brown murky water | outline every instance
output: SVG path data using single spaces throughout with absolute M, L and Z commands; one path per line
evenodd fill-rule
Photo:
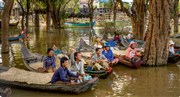
M 179 97 L 180 95 L 180 63 L 179 65 L 175 64 L 169 64 L 168 66 L 158 67 L 142 67 L 139 69 L 132 69 L 121 65 L 114 67 L 114 71 L 112 75 L 111 75 L 106 79 L 100 79 L 99 82 L 94 89 L 78 95 L 67 94 L 57 93 L 53 93 L 34 91 L 25 90 L 21 89 L 17 89 L 13 88 L 13 92 L 11 97 L 73 97 L 127 97 Z M 76 46 L 80 37 L 86 37 L 90 39 L 93 37 L 90 32 L 90 29 L 67 29 L 59 31 L 60 30 L 55 30 L 49 33 L 48 33 L 44 31 L 46 30 L 42 29 L 38 32 L 33 30 L 33 28 L 32 27 L 30 34 L 30 41 L 25 43 L 29 49 L 33 52 L 39 53 L 42 54 L 46 54 L 46 50 L 54 44 L 56 44 L 59 48 L 65 52 L 72 46 Z M 26 69 L 21 58 L 20 44 L 16 44 L 12 44 L 12 50 L 11 48 L 12 53 L 10 53 L 10 60 L 6 58 L 5 60 L 11 64 L 8 66 L 14 66 L 19 68 Z M 105 32 L 107 32 L 107 30 L 100 29 L 102 30 L 95 29 L 95 32 L 100 35 Z

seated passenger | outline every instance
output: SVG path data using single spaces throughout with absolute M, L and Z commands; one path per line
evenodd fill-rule
M 96 48 L 102 48 L 103 46 L 101 42 L 101 38 L 99 36 L 96 40 L 96 42 L 94 46 Z
M 109 66 L 107 58 L 103 55 L 101 49 L 100 48 L 96 48 L 96 52 L 92 57 L 92 62 L 97 69 L 100 70 L 100 69 L 109 70 Z
M 129 46 L 126 51 L 126 58 L 130 59 L 132 59 L 130 60 L 135 59 L 135 60 L 141 57 L 142 55 L 138 53 L 138 50 L 136 48 L 137 43 L 132 41 L 129 45 Z
M 62 54 L 61 50 L 60 50 L 55 46 L 57 45 L 53 45 L 54 54 L 57 56 L 58 54 Z
M 84 64 L 82 60 L 82 57 L 80 52 L 75 52 L 74 54 L 74 51 L 71 55 L 71 69 L 70 70 L 75 74 L 81 75 L 84 76 L 85 75 L 84 68 Z
M 169 42 L 169 49 L 170 55 L 169 53 L 170 58 L 172 56 L 180 56 L 180 49 L 176 49 L 175 51 L 174 46 L 175 43 L 171 40 Z
M 43 67 L 45 72 L 50 72 L 48 73 L 53 72 L 54 72 L 56 68 L 56 60 L 54 56 L 54 52 L 53 49 L 49 48 L 47 52 L 48 55 L 44 58 L 43 63 Z
M 68 67 L 68 59 L 66 57 L 62 57 L 64 58 L 61 58 L 61 65 L 55 72 L 51 80 L 52 85 L 53 84 L 56 84 L 64 82 L 71 83 L 75 83 L 75 80 L 78 80 L 79 77 L 80 81 L 82 79 L 81 76 L 76 75 L 69 71 L 67 67 Z M 73 81 L 71 77 L 75 78 L 73 79 Z
M 109 43 L 106 43 L 104 47 L 104 51 L 103 49 L 102 53 L 108 60 L 111 64 L 117 64 L 119 61 L 119 59 L 117 58 L 114 59 L 114 55 L 112 51 L 109 47 L 110 47 Z

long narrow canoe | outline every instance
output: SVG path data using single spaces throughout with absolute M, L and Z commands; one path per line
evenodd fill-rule
M 4 86 L 8 86 L 22 89 L 28 89 L 41 91 L 54 92 L 69 93 L 74 93 L 78 94 L 89 90 L 97 83 L 99 79 L 96 77 L 95 77 L 92 79 L 88 81 L 84 81 L 83 83 L 77 84 L 71 84 L 63 83 L 63 82 L 59 84 L 49 84 L 51 83 L 43 84 L 37 84 L 33 83 L 29 84 L 20 80 L 18 81 L 12 81 L 5 79 L 4 79 L 0 77 L 0 84 Z M 4 72 L 6 72 L 6 70 L 4 70 L 0 69 L 1 73 L 0 71 L 0 74 Z M 24 71 L 27 73 L 32 73 L 29 71 Z M 42 76 L 45 76 L 41 73 L 36 73 L 39 74 L 37 75 L 42 74 Z M 33 73 L 35 73 L 34 71 Z
M 88 23 L 84 23 L 72 22 L 65 22 L 65 25 L 69 27 L 91 27 L 92 28 L 95 24 L 97 22 L 93 21 L 95 22 L 92 22 L 92 24 Z
M 176 56 L 172 57 L 168 57 L 168 63 L 176 63 L 180 61 L 180 56 Z
M 11 41 L 16 41 L 24 37 L 25 35 L 25 33 L 24 33 L 20 35 L 15 37 L 9 37 L 8 40 Z M 0 43 L 2 41 L 0 38 Z

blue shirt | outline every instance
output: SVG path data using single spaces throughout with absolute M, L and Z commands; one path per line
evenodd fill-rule
M 116 45 L 112 39 L 111 40 L 110 38 L 109 43 L 111 47 L 115 47 Z
M 55 55 L 62 54 L 61 50 L 57 49 L 58 50 L 54 50 L 54 53 Z
M 55 72 L 51 80 L 51 82 L 52 84 L 58 81 L 69 82 L 71 81 L 67 78 L 67 76 L 72 77 L 76 77 L 78 76 L 72 73 L 66 68 L 64 68 L 60 66 Z
M 45 69 L 46 68 L 52 67 L 52 68 L 56 67 L 56 61 L 55 57 L 52 57 L 46 56 L 44 59 L 43 65 Z
M 112 62 L 114 58 L 114 56 L 112 50 L 109 49 L 106 53 L 104 49 L 102 52 L 102 54 L 107 58 L 109 62 Z

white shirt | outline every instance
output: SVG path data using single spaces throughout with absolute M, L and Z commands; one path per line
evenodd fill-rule
M 175 53 L 173 45 L 172 47 L 169 47 L 169 51 L 173 54 Z

